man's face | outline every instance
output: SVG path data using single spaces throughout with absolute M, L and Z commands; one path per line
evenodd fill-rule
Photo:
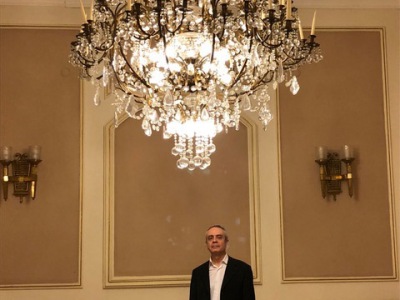
M 220 228 L 216 227 L 213 227 L 208 230 L 206 234 L 206 241 L 207 247 L 210 253 L 213 254 L 225 254 L 226 252 L 226 247 L 228 242 L 224 232 L 225 231 Z

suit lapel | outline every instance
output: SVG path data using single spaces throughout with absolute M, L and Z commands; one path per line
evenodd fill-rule
M 222 284 L 221 291 L 230 280 L 234 274 L 235 272 L 236 264 L 233 258 L 229 257 L 227 266 L 225 272 L 225 273 Z
M 209 270 L 209 262 L 206 262 L 203 266 L 202 270 L 201 271 L 202 273 L 201 278 L 203 282 L 203 284 L 206 288 L 208 296 L 211 297 L 210 287 Z

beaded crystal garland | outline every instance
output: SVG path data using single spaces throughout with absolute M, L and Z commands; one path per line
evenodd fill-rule
M 139 1 L 111 0 L 95 0 L 87 18 L 82 5 L 82 12 L 86 20 L 71 47 L 70 62 L 81 69 L 82 77 L 90 79 L 97 87 L 111 87 L 114 99 L 116 125 L 120 116 L 125 113 L 131 117 L 140 120 L 145 134 L 149 136 L 155 131 L 162 130 L 164 138 L 173 138 L 175 143 L 171 154 L 178 156 L 177 167 L 183 169 L 207 168 L 211 162 L 210 156 L 216 149 L 212 139 L 221 131 L 239 127 L 241 112 L 246 111 L 254 112 L 265 129 L 273 117 L 269 107 L 268 82 L 275 88 L 284 81 L 294 95 L 299 91 L 299 85 L 294 71 L 304 64 L 321 61 L 322 57 L 319 45 L 315 41 L 315 13 L 310 36 L 304 38 L 297 8 L 293 7 L 291 1 L 277 0 L 143 0 Z M 101 103 L 98 89 L 94 100 L 96 105 Z

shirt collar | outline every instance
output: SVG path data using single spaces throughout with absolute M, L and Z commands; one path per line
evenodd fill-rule
M 226 253 L 222 261 L 222 265 L 223 264 L 227 265 L 229 257 Z M 211 259 L 211 258 L 210 256 L 209 262 L 209 266 L 211 266 L 215 267 Z

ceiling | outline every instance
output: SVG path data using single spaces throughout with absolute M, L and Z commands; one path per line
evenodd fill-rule
M 400 9 L 400 0 L 351 0 L 353 1 L 345 0 L 293 0 L 296 7 L 303 8 L 344 8 L 348 9 L 355 8 L 361 9 L 360 8 L 372 9 L 381 8 L 391 8 Z M 27 6 L 48 6 L 71 7 L 79 7 L 80 3 L 80 0 L 0 0 L 0 5 L 11 5 L 16 6 L 20 5 Z M 91 1 L 92 0 L 82 0 L 85 6 L 89 6 Z

